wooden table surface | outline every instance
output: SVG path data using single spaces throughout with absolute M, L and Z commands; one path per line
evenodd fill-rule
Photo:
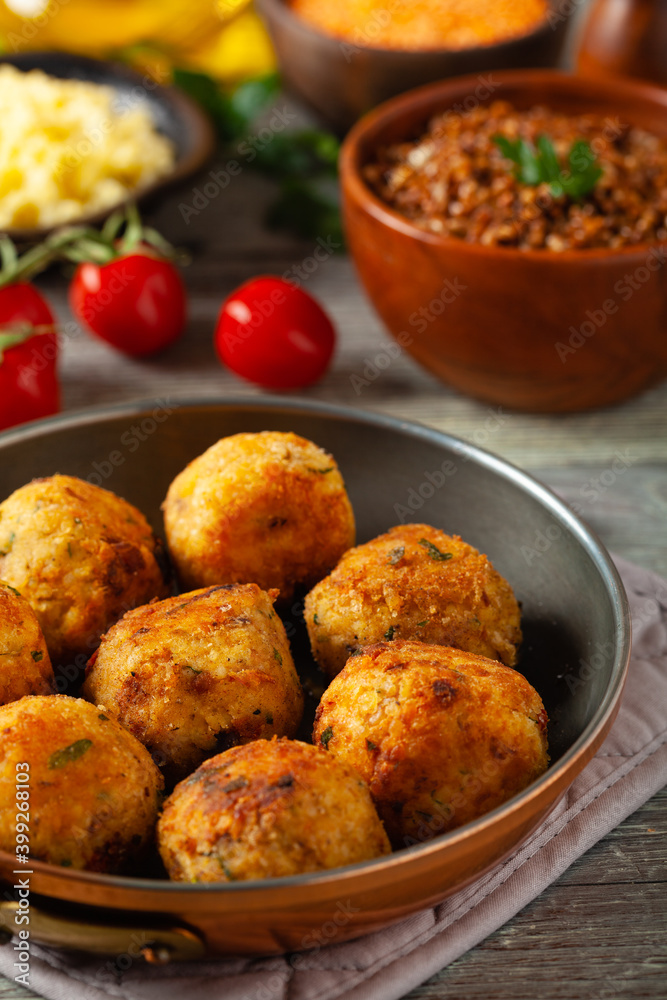
M 580 504 L 585 518 L 611 550 L 667 576 L 667 383 L 624 405 L 602 411 L 559 417 L 516 414 L 465 398 L 436 381 L 408 358 L 400 357 L 358 392 L 350 376 L 360 375 L 389 342 L 357 283 L 349 258 L 337 254 L 318 264 L 303 284 L 324 302 L 339 327 L 340 343 L 333 367 L 320 384 L 303 392 L 304 398 L 326 400 L 416 420 L 473 441 L 514 462 L 555 488 L 567 501 Z M 667 794 L 664 790 L 606 837 L 516 917 L 473 950 L 409 994 L 409 1000 L 462 997 L 489 1000 L 667 998 Z M 223 399 L 257 392 L 221 367 L 214 356 L 211 334 L 222 297 L 242 280 L 259 273 L 291 273 L 313 254 L 316 245 L 264 230 L 261 217 L 274 192 L 272 183 L 246 170 L 187 225 L 178 206 L 190 203 L 197 181 L 172 195 L 153 212 L 150 220 L 178 244 L 189 247 L 194 258 L 185 275 L 192 303 L 185 337 L 160 358 L 140 362 L 127 359 L 75 329 L 67 312 L 62 279 L 48 275 L 43 283 L 67 325 L 62 370 L 65 410 L 133 399 L 216 396 Z M 16 983 L 0 980 L 1 1000 L 36 996 Z M 619 452 L 627 469 L 622 475 L 609 472 Z

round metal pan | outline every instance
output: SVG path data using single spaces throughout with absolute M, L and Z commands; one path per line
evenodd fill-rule
M 242 431 L 293 430 L 329 450 L 340 464 L 357 518 L 359 541 L 365 541 L 404 520 L 426 522 L 455 533 L 485 553 L 512 584 L 522 605 L 524 640 L 519 667 L 542 695 L 549 716 L 550 768 L 537 782 L 496 810 L 452 832 L 375 861 L 321 873 L 235 884 L 174 884 L 164 879 L 109 876 L 33 863 L 31 870 L 32 939 L 104 954 L 122 953 L 133 939 L 151 960 L 232 954 L 266 954 L 307 949 L 324 939 L 341 941 L 379 928 L 443 899 L 504 859 L 537 827 L 600 746 L 616 715 L 629 659 L 630 632 L 627 602 L 618 574 L 600 542 L 556 496 L 531 477 L 497 457 L 453 437 L 419 425 L 335 406 L 264 397 L 223 401 L 159 401 L 107 408 L 46 420 L 0 435 L 0 494 L 2 498 L 32 478 L 60 472 L 76 475 L 120 494 L 143 510 L 158 531 L 162 529 L 159 506 L 174 475 L 218 438 Z M 10 888 L 15 881 L 13 857 L 0 853 L 0 875 L 9 890 L 0 909 L 6 924 L 14 922 Z

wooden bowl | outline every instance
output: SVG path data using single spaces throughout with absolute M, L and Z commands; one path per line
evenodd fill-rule
M 593 249 L 560 252 L 484 246 L 425 232 L 380 200 L 364 182 L 360 171 L 381 146 L 420 135 L 431 115 L 464 104 L 480 83 L 475 76 L 430 85 L 387 102 L 359 122 L 346 139 L 340 160 L 346 237 L 362 283 L 387 328 L 416 359 L 445 382 L 481 399 L 517 409 L 550 412 L 571 411 L 617 403 L 667 375 L 667 246 L 640 245 L 617 250 Z M 551 71 L 519 71 L 493 74 L 498 86 L 492 98 L 503 98 L 523 110 L 539 103 L 565 113 L 591 112 L 637 125 L 667 138 L 667 90 L 632 82 L 580 78 Z M 432 307 L 427 322 L 418 311 Z
M 209 119 L 195 102 L 176 88 L 160 86 L 148 76 L 139 74 L 124 64 L 56 51 L 34 51 L 0 57 L 0 64 L 9 63 L 25 73 L 35 68 L 58 79 L 75 79 L 110 87 L 115 91 L 122 106 L 145 109 L 157 131 L 172 141 L 175 149 L 175 162 L 169 173 L 150 184 L 138 189 L 123 200 L 100 212 L 83 215 L 71 220 L 67 225 L 98 224 L 114 211 L 133 201 L 143 201 L 153 197 L 195 173 L 211 156 L 215 147 L 215 135 Z M 33 242 L 41 239 L 56 227 L 35 227 L 31 228 L 10 228 L 2 231 L 19 243 Z
M 490 71 L 512 67 L 556 66 L 561 58 L 569 24 L 569 15 L 564 13 L 562 0 L 549 0 L 551 17 L 527 34 L 494 44 L 462 49 L 398 50 L 351 43 L 325 33 L 296 14 L 284 0 L 257 0 L 257 5 L 269 29 L 285 84 L 302 101 L 338 132 L 343 133 L 363 114 L 390 97 L 423 84 L 466 73 L 486 74 Z
M 616 714 L 629 661 L 630 625 L 624 590 L 611 560 L 595 537 L 556 496 L 529 476 L 491 454 L 448 435 L 415 424 L 335 406 L 267 397 L 250 399 L 157 402 L 111 407 L 45 420 L 0 435 L 0 499 L 33 478 L 60 472 L 90 479 L 123 496 L 143 510 L 157 531 L 161 530 L 160 506 L 172 477 L 220 437 L 244 431 L 290 430 L 308 437 L 331 452 L 339 462 L 356 516 L 359 542 L 366 541 L 402 520 L 402 510 L 415 510 L 406 520 L 433 523 L 461 536 L 484 552 L 511 582 L 522 605 L 523 645 L 519 667 L 542 695 L 549 717 L 550 768 L 535 783 L 500 807 L 459 829 L 371 862 L 294 877 L 226 884 L 171 883 L 164 878 L 109 876 L 36 862 L 30 865 L 30 936 L 32 941 L 112 955 L 137 952 L 137 940 L 176 959 L 227 954 L 268 954 L 312 948 L 322 928 L 332 927 L 337 942 L 383 927 L 446 897 L 507 857 L 542 821 L 603 742 Z M 0 852 L 0 921 L 12 930 L 16 905 L 8 888 L 16 883 L 14 856 Z M 291 610 L 294 650 L 301 673 L 316 669 L 297 644 L 299 606 Z
M 577 71 L 583 74 L 608 76 L 612 75 L 631 76 L 651 81 L 667 87 L 667 4 L 662 0 L 619 0 L 594 0 L 586 20 L 577 54 Z

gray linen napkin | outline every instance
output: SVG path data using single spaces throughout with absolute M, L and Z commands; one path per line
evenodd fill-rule
M 620 713 L 604 745 L 535 834 L 509 859 L 476 882 L 438 906 L 415 915 L 399 924 L 353 942 L 334 945 L 287 958 L 221 960 L 163 967 L 132 963 L 128 955 L 114 967 L 113 962 L 34 947 L 31 962 L 30 985 L 49 1000 L 107 1000 L 110 996 L 132 1000 L 161 1000 L 185 996 L 193 1000 L 312 1000 L 396 1000 L 478 943 L 518 912 L 566 869 L 569 865 L 667 783 L 667 581 L 619 558 L 615 559 L 628 592 L 633 618 L 633 656 Z M 13 951 L 8 947 L 0 949 L 0 972 L 13 979 Z

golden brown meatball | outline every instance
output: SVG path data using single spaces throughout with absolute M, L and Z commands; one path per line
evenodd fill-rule
M 350 545 L 354 544 L 355 530 L 353 513 L 340 472 L 333 458 L 313 443 L 290 432 L 241 433 L 219 441 L 187 466 L 171 484 L 163 508 L 168 544 L 183 585 L 191 588 L 220 583 L 254 582 L 264 589 L 278 588 L 282 602 L 292 597 L 296 586 L 310 587 L 327 573 Z
M 204 759 L 236 744 L 277 735 L 294 735 L 303 712 L 303 695 L 293 662 L 284 626 L 274 611 L 271 594 L 262 591 L 255 584 L 214 586 L 129 611 L 102 639 L 98 652 L 93 656 L 83 690 L 84 697 L 104 707 L 155 754 L 169 780 L 177 780 L 194 770 Z
M 365 645 L 391 639 L 411 639 L 439 645 L 452 646 L 498 660 L 512 667 L 517 661 L 517 647 L 521 640 L 519 607 L 510 586 L 484 555 L 458 538 L 422 523 L 393 527 L 385 534 L 347 552 L 330 575 L 320 582 L 306 597 L 305 615 L 313 656 L 330 679 L 341 670 L 351 652 Z
M 52 693 L 54 689 L 53 671 L 43 634 L 35 615 L 27 601 L 13 587 L 0 581 L 0 706 L 28 695 L 44 695 Z
M 86 701 L 61 695 L 27 697 L 0 708 L 0 849 L 65 867 L 103 872 L 136 869 L 144 850 L 152 841 L 164 780 L 146 749 L 126 730 Z M 26 832 L 16 825 L 18 802 L 27 801 Z
M 536 779 L 547 768 L 546 712 L 538 694 L 521 674 L 493 660 L 451 648 L 401 640 L 373 645 L 349 659 L 345 667 L 327 688 L 316 714 L 314 742 L 354 768 L 364 777 L 395 849 L 419 842 L 464 824 L 497 807 Z
M 168 591 L 158 560 L 160 553 L 159 543 L 143 515 L 133 506 L 110 492 L 71 476 L 56 475 L 49 478 L 35 480 L 16 491 L 0 505 L 0 577 L 17 589 L 33 608 L 42 628 L 53 664 L 81 664 L 81 673 L 102 632 L 125 611 L 154 597 L 164 597 Z
M 224 882 L 285 876 L 337 867 L 374 858 L 389 852 L 389 842 L 364 783 L 353 769 L 307 743 L 284 740 L 259 741 L 229 750 L 205 762 L 194 774 L 180 783 L 165 804 L 158 826 L 158 846 L 170 878 L 177 881 Z

